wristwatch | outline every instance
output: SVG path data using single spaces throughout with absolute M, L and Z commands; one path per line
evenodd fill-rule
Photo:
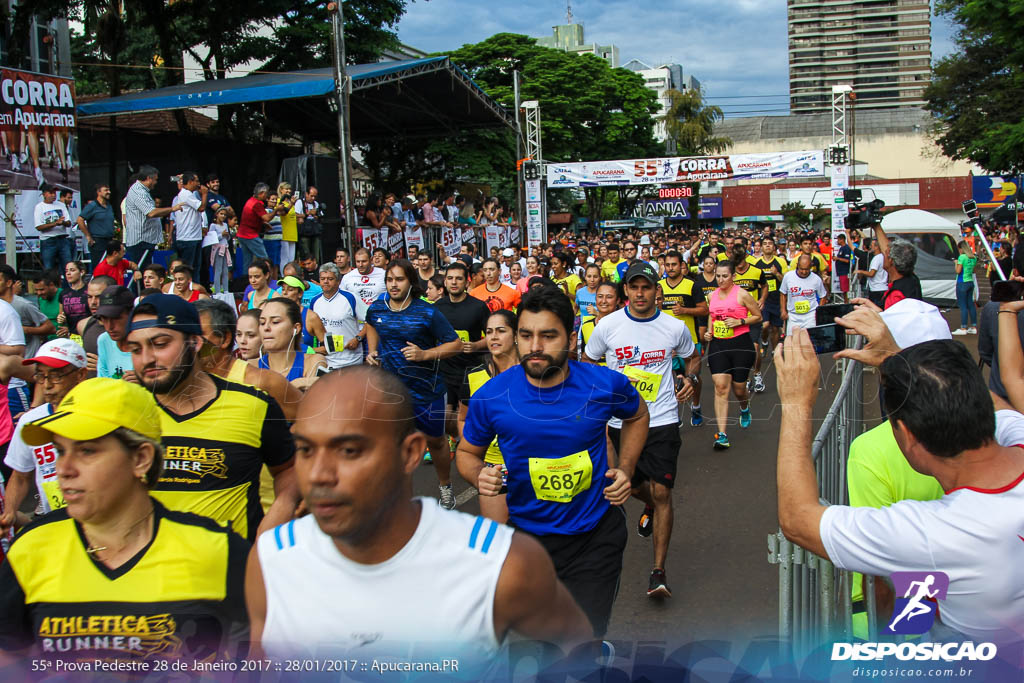
M 699 379 L 697 375 L 696 374 L 692 374 L 687 376 L 687 377 L 691 382 L 691 384 L 695 386 L 699 383 Z

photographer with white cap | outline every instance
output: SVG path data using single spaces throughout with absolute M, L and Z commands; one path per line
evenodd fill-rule
M 1020 564 L 1024 523 L 1018 513 L 1024 500 L 1024 451 L 1005 444 L 1024 444 L 1024 415 L 1004 410 L 998 432 L 991 400 L 975 361 L 962 344 L 948 339 L 932 339 L 901 349 L 894 336 L 907 340 L 908 328 L 897 319 L 892 333 L 879 313 L 862 306 L 836 322 L 869 340 L 864 348 L 835 354 L 879 367 L 893 435 L 904 458 L 915 471 L 935 478 L 944 492 L 940 500 L 921 501 L 903 500 L 881 509 L 821 504 L 811 452 L 812 413 L 820 379 L 820 367 L 806 330 L 796 330 L 776 352 L 779 394 L 783 408 L 777 472 L 779 523 L 788 539 L 848 570 L 886 577 L 897 571 L 941 571 L 948 575 L 950 588 L 939 604 L 943 628 L 955 631 L 952 637 L 997 643 L 1000 658 L 1018 665 L 1024 645 L 1024 578 L 1006 568 Z M 930 317 L 899 309 L 897 317 L 913 318 L 913 325 L 928 329 Z

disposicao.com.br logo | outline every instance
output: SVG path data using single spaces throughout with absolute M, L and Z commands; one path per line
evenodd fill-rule
M 918 635 L 926 633 L 934 623 L 939 601 L 946 599 L 949 585 L 949 575 L 939 571 L 923 572 L 895 572 L 891 576 L 895 597 L 892 617 L 883 633 L 890 635 Z M 939 643 L 931 642 L 885 642 L 833 643 L 832 661 L 849 660 L 878 660 L 894 655 L 898 660 L 989 661 L 997 655 L 997 646 L 992 643 L 975 643 L 968 641 Z

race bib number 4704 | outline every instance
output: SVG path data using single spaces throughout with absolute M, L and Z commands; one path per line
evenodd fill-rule
M 568 503 L 578 494 L 590 488 L 593 466 L 588 450 L 556 459 L 542 458 L 529 458 L 528 462 L 530 477 L 537 499 L 553 502 Z

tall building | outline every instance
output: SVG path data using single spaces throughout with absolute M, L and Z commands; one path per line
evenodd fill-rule
M 652 67 L 637 59 L 632 59 L 621 67 L 639 74 L 644 78 L 646 87 L 654 91 L 657 95 L 660 106 L 656 119 L 655 138 L 660 141 L 665 141 L 666 137 L 664 124 L 660 119 L 666 112 L 671 103 L 667 93 L 670 89 L 682 92 L 692 89 L 700 89 L 700 82 L 692 76 L 683 73 L 683 67 L 679 64 L 666 64 L 656 67 Z M 676 153 L 674 149 L 667 148 L 665 153 L 672 154 Z
M 841 2 L 834 0 L 788 0 L 788 26 L 790 109 L 792 113 L 815 113 L 828 111 L 831 104 L 831 88 L 835 85 L 851 85 L 855 91 L 857 109 L 886 109 L 923 106 L 923 91 L 929 82 L 931 56 L 930 47 L 930 9 L 928 0 L 857 0 Z
M 563 50 L 569 52 L 580 54 L 586 53 L 593 54 L 607 61 L 612 68 L 619 67 L 619 51 L 616 45 L 600 45 L 596 43 L 588 44 L 584 42 L 584 28 L 582 24 L 570 22 L 566 24 L 552 27 L 552 36 L 539 37 L 536 43 L 540 46 Z

